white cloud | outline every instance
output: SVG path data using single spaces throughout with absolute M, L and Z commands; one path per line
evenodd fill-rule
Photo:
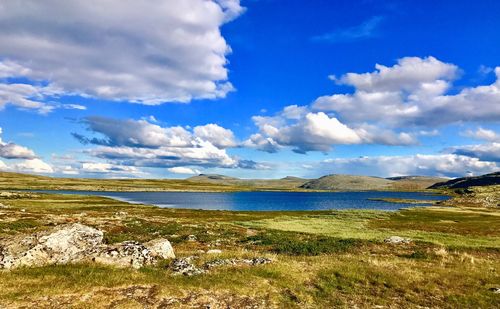
M 415 137 L 411 134 L 404 132 L 397 133 L 387 129 L 383 129 L 373 125 L 363 124 L 356 127 L 351 127 L 341 122 L 335 117 L 330 116 L 323 112 L 311 112 L 307 107 L 292 105 L 284 108 L 283 111 L 272 117 L 256 116 L 252 118 L 255 124 L 258 128 L 259 132 L 252 135 L 242 144 L 248 147 L 252 147 L 267 152 L 275 152 L 284 147 L 293 147 L 294 152 L 303 153 L 310 151 L 321 151 L 326 152 L 330 151 L 333 145 L 340 144 L 359 144 L 363 143 L 393 145 L 409 145 L 417 143 Z
M 230 156 L 225 148 L 238 146 L 234 140 L 234 134 L 229 130 L 214 124 L 196 127 L 192 130 L 178 126 L 174 127 L 162 127 L 156 124 L 152 124 L 144 120 L 123 120 L 100 117 L 88 117 L 83 122 L 92 131 L 103 136 L 90 138 L 79 134 L 73 133 L 76 138 L 85 144 L 94 144 L 100 146 L 86 151 L 87 153 L 95 157 L 106 160 L 116 165 L 128 166 L 157 167 L 196 166 L 207 167 L 240 168 L 260 168 L 260 165 L 255 162 Z
M 57 108 L 68 109 L 74 109 L 83 110 L 87 108 L 78 104 L 63 104 L 50 101 L 50 102 L 43 101 L 48 98 L 50 99 L 56 97 L 61 94 L 58 90 L 53 88 L 50 86 L 42 86 L 23 83 L 2 83 L 0 78 L 0 110 L 4 109 L 9 104 L 24 110 L 34 110 L 41 114 L 46 114 Z M 0 67 L 3 64 L 0 60 Z M 0 76 L 2 73 L 0 70 Z
M 192 165 L 208 167 L 219 167 L 234 168 L 238 166 L 238 160 L 229 156 L 224 149 L 219 149 L 212 144 L 206 141 L 199 141 L 194 143 L 189 147 L 173 147 L 145 148 L 121 146 L 109 147 L 97 147 L 88 151 L 91 155 L 99 158 L 109 160 L 119 165 L 130 166 L 159 167 L 173 167 L 181 165 Z
M 176 167 L 168 168 L 167 170 L 172 173 L 179 174 L 186 174 L 191 175 L 200 174 L 200 171 L 196 169 L 192 169 L 187 167 L 183 167 L 179 166 L 180 167 Z
M 68 166 L 61 166 L 57 168 L 57 171 L 65 175 L 79 175 L 80 173 L 78 169 L 72 166 L 66 165 Z
M 219 148 L 223 148 L 236 147 L 237 145 L 234 135 L 232 131 L 219 126 L 216 124 L 209 124 L 202 126 L 198 126 L 193 129 L 194 135 L 195 136 L 203 140 L 211 142 L 214 145 Z
M 498 121 L 500 117 L 500 67 L 495 69 L 497 80 L 492 85 L 464 88 L 456 94 L 446 94 L 452 86 L 451 82 L 459 75 L 459 68 L 452 64 L 442 62 L 433 57 L 422 58 L 412 57 L 399 59 L 397 64 L 391 67 L 376 65 L 376 71 L 362 74 L 349 73 L 336 80 L 339 84 L 352 85 L 356 90 L 351 94 L 336 94 L 318 98 L 313 105 L 316 110 L 325 111 L 334 111 L 348 124 L 369 122 L 380 125 L 397 127 L 424 126 L 438 126 L 453 123 L 472 121 Z
M 439 130 L 435 129 L 433 130 L 421 130 L 417 132 L 418 135 L 423 136 L 438 136 L 440 134 Z
M 499 134 L 492 130 L 486 129 L 480 127 L 475 131 L 469 130 L 465 131 L 462 135 L 476 139 L 488 141 L 492 142 L 496 142 L 496 141 L 500 142 L 500 134 Z
M 4 142 L 1 137 L 2 132 L 3 132 L 1 127 L 0 130 L 0 157 L 2 157 L 8 159 L 35 159 L 36 157 L 35 152 L 34 154 L 33 150 L 27 148 L 23 146 L 21 146 L 11 142 Z
M 482 144 L 476 145 L 472 145 L 460 146 L 454 147 L 448 150 L 455 154 L 477 158 L 487 161 L 491 161 L 500 162 L 500 142 L 494 142 L 492 143 Z
M 478 175 L 497 171 L 499 167 L 496 162 L 483 161 L 477 158 L 453 154 L 424 155 L 420 154 L 406 156 L 380 156 L 376 157 L 344 158 L 327 159 L 320 163 L 317 168 L 322 174 L 333 173 L 343 173 L 350 174 L 369 175 L 387 177 L 409 175 L 422 175 L 452 177 L 462 177 L 468 174 Z
M 238 0 L 220 0 L 216 1 L 200 0 L 156 0 L 134 1 L 110 0 L 103 1 L 87 0 L 66 1 L 62 0 L 22 0 L 18 1 L 3 1 L 0 7 L 0 61 L 0 78 L 21 77 L 48 83 L 51 89 L 58 89 L 59 94 L 76 94 L 114 100 L 123 100 L 147 104 L 159 104 L 165 102 L 187 102 L 193 99 L 211 99 L 223 97 L 234 88 L 228 80 L 227 58 L 230 48 L 221 34 L 220 27 L 244 12 Z M 45 87 L 3 83 L 4 95 L 15 94 L 15 99 L 6 102 L 15 105 L 33 108 L 42 103 L 29 98 L 44 95 Z M 6 101 L 0 92 L 0 105 Z
M 97 162 L 86 162 L 81 165 L 81 171 L 85 173 L 91 173 L 119 174 L 132 175 L 143 174 L 138 168 L 130 166 L 124 166 L 107 163 Z
M 149 122 L 145 120 L 122 120 L 96 116 L 94 117 L 86 117 L 83 121 L 91 131 L 105 135 L 104 139 L 95 138 L 89 139 L 77 134 L 73 134 L 83 142 L 101 145 L 116 146 L 121 146 L 140 147 L 155 148 L 164 146 L 181 147 L 191 146 L 192 134 L 182 127 L 178 126 L 165 128 Z
M 36 158 L 34 159 L 30 159 L 22 161 L 18 163 L 16 163 L 11 166 L 9 166 L 8 170 L 25 173 L 53 173 L 54 169 L 47 163 L 41 160 L 41 159 Z

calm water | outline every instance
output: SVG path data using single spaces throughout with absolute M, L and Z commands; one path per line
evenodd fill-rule
M 406 207 L 423 206 L 427 204 L 418 204 L 390 203 L 382 201 L 374 201 L 369 198 L 395 198 L 425 200 L 447 200 L 448 196 L 438 196 L 417 192 L 330 192 L 326 193 L 306 192 L 243 192 L 221 193 L 173 192 L 102 192 L 80 191 L 40 191 L 38 192 L 72 194 L 97 195 L 134 203 L 152 204 L 161 207 L 218 210 L 253 211 L 316 210 L 343 209 L 364 209 L 395 210 Z

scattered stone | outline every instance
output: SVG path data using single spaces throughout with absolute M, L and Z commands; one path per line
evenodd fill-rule
M 407 244 L 411 243 L 411 239 L 407 238 L 405 238 L 397 236 L 392 236 L 390 237 L 385 239 L 384 241 L 385 243 L 394 244 Z
M 194 241 L 192 242 L 197 241 L 197 237 L 194 235 L 188 235 L 187 240 L 190 241 Z
M 267 258 L 259 257 L 255 258 L 249 259 L 235 259 L 237 258 L 229 259 L 219 259 L 209 262 L 205 263 L 204 266 L 207 269 L 209 269 L 222 266 L 238 266 L 245 265 L 254 266 L 267 264 L 272 262 L 272 260 Z
M 20 211 L 22 212 L 26 212 L 26 209 L 21 209 Z
M 489 289 L 489 290 L 495 294 L 500 294 L 500 287 L 493 287 Z
M 39 197 L 38 195 L 27 192 L 12 192 L 2 191 L 4 192 L 0 192 L 0 198 L 10 199 L 27 198 L 35 198 Z
M 114 215 L 117 217 L 126 217 L 128 214 L 128 212 L 120 211 L 119 212 L 115 212 Z
M 3 209 L 10 208 L 2 203 L 0 203 L 0 209 Z
M 131 241 L 127 241 L 111 246 L 109 246 L 100 252 L 93 260 L 96 262 L 104 264 L 126 267 L 130 266 L 137 269 L 147 265 L 151 265 L 155 263 L 155 259 L 148 248 L 139 242 Z
M 221 254 L 222 252 L 222 250 L 218 249 L 213 249 L 209 250 L 205 253 L 210 254 Z
M 171 244 L 168 240 L 164 238 L 159 238 L 161 239 L 156 239 L 151 241 L 147 243 L 145 243 L 145 245 L 150 251 L 152 256 L 154 257 L 158 257 L 164 259 L 171 259 L 175 258 L 175 254 L 173 248 Z
M 171 263 L 170 267 L 174 273 L 174 275 L 181 275 L 190 276 L 199 275 L 205 273 L 205 271 L 204 270 L 197 267 L 192 263 L 192 261 L 194 257 L 189 257 L 185 258 L 176 259 Z

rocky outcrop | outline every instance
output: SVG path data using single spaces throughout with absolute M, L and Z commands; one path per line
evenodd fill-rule
M 98 252 L 99 247 L 102 243 L 103 239 L 103 233 L 94 228 L 79 224 L 71 224 L 56 229 L 44 236 L 30 236 L 23 238 L 19 244 L 16 240 L 4 246 L 0 262 L 0 268 L 4 268 L 8 269 L 12 268 L 49 265 L 58 264 L 66 264 L 72 262 L 79 262 Z
M 219 259 L 215 260 L 205 263 L 204 267 L 207 269 L 210 269 L 222 266 L 243 266 L 241 265 L 255 266 L 267 264 L 272 262 L 272 260 L 268 258 L 258 257 L 257 258 L 247 259 L 238 259 L 234 258 L 230 259 Z
M 141 243 L 133 241 L 127 241 L 118 244 L 105 247 L 93 258 L 93 261 L 103 264 L 112 265 L 120 267 L 132 267 L 137 269 L 147 265 L 151 265 L 155 264 L 156 260 L 152 255 L 149 249 Z
M 385 243 L 394 244 L 407 244 L 411 243 L 411 239 L 407 238 L 405 238 L 398 236 L 392 236 L 384 240 Z
M 254 258 L 250 259 L 232 258 L 228 259 L 218 259 L 210 261 L 204 264 L 200 267 L 195 265 L 194 260 L 198 258 L 195 256 L 191 256 L 191 257 L 176 259 L 170 264 L 170 268 L 174 275 L 180 275 L 191 276 L 198 275 L 206 273 L 212 269 L 219 267 L 226 266 L 255 266 L 267 264 L 272 262 L 272 260 L 267 258 L 261 257 Z
M 196 257 L 189 257 L 185 258 L 176 259 L 171 263 L 170 267 L 173 272 L 174 275 L 181 275 L 190 276 L 199 275 L 205 273 L 205 270 L 201 269 L 194 265 L 193 260 Z
M 172 247 L 167 239 L 158 239 L 145 244 L 129 241 L 118 244 L 110 245 L 103 244 L 103 232 L 97 229 L 77 223 L 57 227 L 50 232 L 32 235 L 19 239 L 12 239 L 4 244 L 0 244 L 0 269 L 9 269 L 21 267 L 28 267 L 63 264 L 82 262 L 95 262 L 122 267 L 130 267 L 139 268 L 143 266 L 155 264 L 159 260 L 175 257 Z

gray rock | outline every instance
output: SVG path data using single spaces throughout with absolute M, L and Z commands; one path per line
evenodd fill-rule
M 181 275 L 190 276 L 199 275 L 205 273 L 205 270 L 201 269 L 197 267 L 192 263 L 193 257 L 187 257 L 189 258 L 184 258 L 176 259 L 171 263 L 170 267 L 175 275 Z
M 48 233 L 31 235 L 23 238 L 12 238 L 8 242 L 0 244 L 0 269 L 9 269 L 21 267 L 33 267 L 46 265 L 63 264 L 90 261 L 121 267 L 132 267 L 137 268 L 157 263 L 159 260 L 176 257 L 169 241 L 165 239 L 157 239 L 145 244 L 132 241 L 128 241 L 112 245 L 103 245 L 103 232 L 94 228 L 77 223 L 57 227 Z
M 156 239 L 149 242 L 145 243 L 145 245 L 150 251 L 152 256 L 156 258 L 167 259 L 172 259 L 176 257 L 173 248 L 171 244 L 168 240 L 164 238 L 159 238 L 161 239 Z
M 397 236 L 392 236 L 390 237 L 385 239 L 384 241 L 385 243 L 394 244 L 407 244 L 411 243 L 411 239 L 407 238 L 405 238 Z
M 205 253 L 210 254 L 221 254 L 222 252 L 222 250 L 218 249 L 213 249 L 209 250 Z
M 216 267 L 225 266 L 240 266 L 245 265 L 254 266 L 266 264 L 270 263 L 273 261 L 271 259 L 260 257 L 256 257 L 258 258 L 246 259 L 219 259 L 208 262 L 203 265 L 207 269 L 211 269 Z
M 10 269 L 25 266 L 39 266 L 55 264 L 64 264 L 82 261 L 96 253 L 103 240 L 103 233 L 95 228 L 76 223 L 57 228 L 49 234 L 39 237 L 33 236 L 29 236 L 23 239 L 19 242 L 14 242 L 7 246 L 4 246 L 0 258 L 0 268 Z
M 103 248 L 93 259 L 94 261 L 99 263 L 121 267 L 132 267 L 137 269 L 147 265 L 152 265 L 156 263 L 156 259 L 148 248 L 139 242 L 131 241 L 126 241 L 121 243 Z
M 188 235 L 187 240 L 190 241 L 194 241 L 192 242 L 197 241 L 197 237 L 194 235 Z
M 489 290 L 495 294 L 500 294 L 500 287 L 493 287 L 489 289 Z

